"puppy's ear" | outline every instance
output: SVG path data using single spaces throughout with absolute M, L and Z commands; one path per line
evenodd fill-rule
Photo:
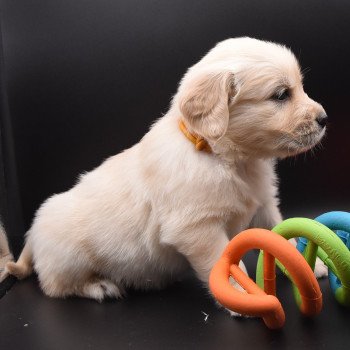
M 196 72 L 197 74 L 186 77 L 182 84 L 179 96 L 179 107 L 186 124 L 197 134 L 207 139 L 216 140 L 225 134 L 228 126 L 229 116 L 229 106 L 230 98 L 235 94 L 233 73 L 226 71 L 207 71 Z

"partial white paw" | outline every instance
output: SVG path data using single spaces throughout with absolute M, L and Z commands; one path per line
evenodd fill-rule
M 246 292 L 241 286 L 238 282 L 231 277 L 229 279 L 230 284 L 235 288 L 240 291 L 246 293 Z
M 253 318 L 256 316 L 253 316 L 242 314 L 239 313 L 226 308 L 224 309 L 229 313 L 231 317 L 240 318 Z
M 322 262 L 322 260 L 317 257 L 315 265 L 314 273 L 315 273 L 316 278 L 320 278 L 327 277 L 328 275 L 328 269 L 326 265 Z
M 225 311 L 229 313 L 231 317 L 235 317 L 237 318 L 244 317 L 248 317 L 237 312 L 231 310 L 227 308 L 224 308 L 217 300 L 216 303 L 219 308 L 223 308 Z
M 230 317 L 234 317 L 239 318 L 241 317 L 248 318 L 253 316 L 244 315 L 226 308 L 225 310 L 232 316 Z M 247 292 L 240 286 L 238 282 L 236 282 L 231 276 L 229 280 L 230 282 L 230 284 L 236 288 L 238 290 L 245 293 Z M 246 273 L 246 269 L 244 265 L 242 266 L 244 267 L 240 266 L 242 270 L 244 270 Z
M 226 309 L 226 311 L 231 315 L 229 316 L 238 318 L 242 317 L 246 317 L 245 316 L 239 313 L 233 311 L 229 309 Z
M 122 292 L 121 290 L 116 284 L 109 280 L 99 280 L 94 282 L 90 282 L 84 285 L 81 295 L 88 298 L 94 299 L 100 302 L 104 299 L 107 298 L 114 298 L 118 299 L 122 297 Z
M 225 309 L 230 315 L 231 316 L 237 318 L 242 318 L 240 317 L 246 318 L 255 317 L 253 316 L 245 315 L 235 311 L 225 308 Z M 229 279 L 230 284 L 236 289 L 244 293 L 247 293 L 241 286 L 238 282 L 231 277 Z M 248 275 L 246 268 L 243 262 L 244 261 L 240 261 L 239 266 L 242 270 L 244 272 Z M 222 307 L 222 305 L 220 305 L 217 301 L 217 305 Z

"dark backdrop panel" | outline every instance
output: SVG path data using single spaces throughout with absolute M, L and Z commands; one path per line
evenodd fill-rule
M 349 63 L 350 5 L 348 1 L 323 1 L 317 0 L 301 1 L 262 1 L 204 0 L 200 1 L 90 0 L 35 0 L 1 0 L 6 80 L 12 122 L 20 190 L 26 228 L 29 224 L 35 210 L 46 197 L 55 192 L 64 191 L 74 184 L 79 173 L 97 166 L 103 159 L 137 142 L 147 130 L 152 121 L 167 111 L 170 99 L 186 69 L 193 64 L 217 42 L 230 37 L 247 35 L 284 43 L 294 50 L 304 68 L 310 68 L 305 79 L 305 87 L 310 96 L 323 103 L 331 119 L 328 137 L 323 143 L 323 149 L 309 155 L 282 162 L 280 166 L 282 207 L 285 213 L 296 212 L 300 215 L 331 209 L 349 209 L 348 200 L 350 190 L 348 185 L 349 163 L 347 153 L 350 148 L 348 108 L 350 72 Z
M 16 243 L 22 241 L 20 239 L 23 235 L 23 226 L 17 174 L 14 150 L 13 134 L 6 93 L 5 84 L 5 74 L 3 58 L 2 39 L 0 35 L 0 220 L 8 233 L 10 238 L 10 244 L 13 252 L 17 253 L 21 247 Z M 2 293 L 0 286 L 0 297 Z

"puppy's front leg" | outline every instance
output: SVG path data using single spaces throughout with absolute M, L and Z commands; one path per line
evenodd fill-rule
M 276 198 L 272 198 L 271 200 L 265 203 L 258 209 L 251 222 L 249 227 L 254 228 L 264 228 L 270 230 L 276 225 L 283 221 L 282 216 L 278 207 L 277 200 Z
M 249 227 L 264 228 L 269 230 L 282 221 L 282 217 L 277 205 L 276 201 L 270 201 L 270 202 L 260 207 L 250 223 Z M 317 257 L 314 270 L 316 278 L 321 278 L 328 275 L 328 269 L 324 263 Z M 291 239 L 290 242 L 292 245 L 296 246 L 296 239 Z
M 177 240 L 171 243 L 181 254 L 185 256 L 196 273 L 197 277 L 204 283 L 208 283 L 210 271 L 214 265 L 219 259 L 228 243 L 229 242 L 225 231 L 221 225 L 202 223 L 182 230 L 181 237 L 177 236 Z
M 226 232 L 223 228 L 223 224 L 201 224 L 193 228 L 182 231 L 182 237 L 187 238 L 178 240 L 172 243 L 180 253 L 185 256 L 201 281 L 208 285 L 209 277 L 211 270 L 216 262 L 218 261 L 227 245 L 229 241 Z M 230 283 L 238 289 L 242 290 L 241 286 L 230 277 Z M 247 274 L 247 271 L 243 261 L 240 261 L 239 267 Z M 227 309 L 227 310 L 232 316 L 242 316 L 239 314 Z

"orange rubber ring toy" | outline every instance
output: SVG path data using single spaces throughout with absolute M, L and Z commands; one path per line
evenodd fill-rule
M 285 323 L 285 314 L 281 304 L 276 296 L 275 277 L 275 257 L 281 262 L 289 273 L 301 296 L 300 310 L 304 315 L 311 316 L 318 314 L 322 307 L 322 293 L 311 268 L 301 254 L 285 239 L 276 233 L 263 229 L 248 229 L 238 234 L 230 241 L 218 262 L 214 265 L 209 278 L 209 287 L 214 296 L 223 306 L 236 312 L 247 315 L 261 317 L 269 329 L 280 329 Z M 260 249 L 264 250 L 264 291 L 239 268 L 238 264 L 245 253 L 252 249 Z M 240 291 L 230 284 L 229 279 L 231 275 L 247 293 Z

